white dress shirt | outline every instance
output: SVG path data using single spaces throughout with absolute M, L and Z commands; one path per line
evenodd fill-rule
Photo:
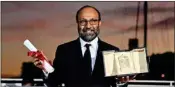
M 96 37 L 93 41 L 89 42 L 87 42 L 80 38 L 80 41 L 82 53 L 83 57 L 86 50 L 85 44 L 86 45 L 87 44 L 91 44 L 90 48 L 91 58 L 91 63 L 92 65 L 91 66 L 93 71 L 95 63 L 97 54 L 98 46 L 98 37 Z

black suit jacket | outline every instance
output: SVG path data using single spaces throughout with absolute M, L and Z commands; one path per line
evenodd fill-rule
M 64 83 L 66 87 L 110 87 L 110 85 L 114 85 L 115 87 L 115 81 L 114 77 L 104 77 L 104 67 L 103 60 L 102 51 L 111 50 L 119 50 L 118 48 L 111 45 L 102 41 L 99 38 L 98 43 L 98 48 L 96 60 L 93 72 L 92 71 L 92 76 L 88 76 L 88 75 L 85 71 L 87 70 L 83 67 L 83 63 L 82 60 L 83 56 L 81 50 L 80 40 L 78 39 L 61 45 L 57 47 L 56 53 L 56 57 L 54 60 L 53 65 L 55 69 L 55 70 L 53 73 L 49 74 L 49 76 L 47 80 L 48 86 L 54 87 L 60 85 L 58 84 Z

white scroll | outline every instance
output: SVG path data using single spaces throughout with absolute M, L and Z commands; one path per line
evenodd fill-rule
M 46 59 L 46 58 L 42 61 L 43 65 L 43 66 L 46 72 L 51 73 L 54 71 L 54 68 L 50 65 Z M 27 39 L 26 39 L 23 44 L 31 51 L 37 51 L 37 50 L 31 42 Z M 43 54 L 43 56 L 44 56 L 44 55 Z

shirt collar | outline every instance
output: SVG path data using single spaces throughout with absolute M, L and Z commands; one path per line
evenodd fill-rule
M 85 44 L 91 44 L 93 48 L 97 48 L 98 44 L 98 37 L 97 37 L 93 40 L 89 42 L 84 41 L 80 36 L 80 38 L 81 48 L 85 46 Z

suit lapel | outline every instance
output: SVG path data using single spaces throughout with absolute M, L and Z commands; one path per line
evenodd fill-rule
M 77 70 L 81 70 L 82 68 L 81 64 L 82 66 L 82 58 L 83 58 L 82 54 L 81 47 L 79 39 L 75 40 L 75 41 L 73 45 L 72 44 L 74 51 L 73 49 L 71 53 L 73 54 L 71 55 L 70 56 L 72 60 L 71 60 L 73 64 L 72 65 L 73 67 L 74 65 Z
M 81 47 L 80 41 L 79 38 L 76 40 L 76 51 L 79 58 L 83 58 Z

